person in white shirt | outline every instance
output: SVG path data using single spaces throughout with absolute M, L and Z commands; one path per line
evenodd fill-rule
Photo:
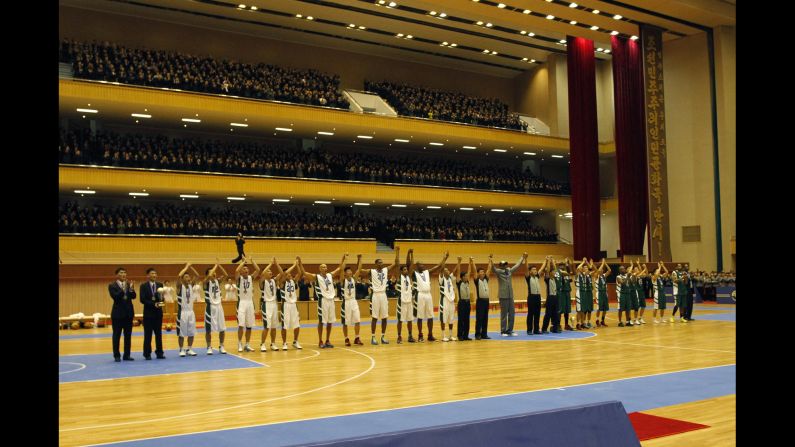
M 326 264 L 320 264 L 319 269 L 319 274 L 312 274 L 305 271 L 298 257 L 299 268 L 305 281 L 310 283 L 315 282 L 315 296 L 317 303 L 319 348 L 331 348 L 335 347 L 330 343 L 330 335 L 333 323 L 336 323 L 336 309 L 334 301 L 336 294 L 336 289 L 333 277 L 344 271 L 345 263 L 348 253 L 345 253 L 338 268 L 331 272 L 328 272 L 328 268 Z M 323 325 L 326 324 L 326 340 L 324 344 L 323 340 Z
M 415 297 L 418 332 L 418 342 L 423 342 L 424 338 L 422 330 L 422 320 L 427 318 L 428 334 L 428 341 L 432 342 L 436 340 L 432 333 L 433 325 L 433 306 L 430 283 L 430 274 L 444 267 L 445 262 L 449 255 L 449 252 L 445 252 L 442 262 L 427 270 L 422 262 L 414 262 L 413 255 L 409 267 L 409 271 L 414 282 L 413 287 L 416 291 Z
M 296 304 L 298 300 L 297 283 L 297 279 L 303 276 L 305 272 L 302 269 L 300 257 L 296 257 L 296 261 L 298 270 L 294 276 L 287 272 L 281 279 L 280 287 L 282 295 L 282 338 L 283 342 L 282 351 L 288 350 L 288 346 L 286 342 L 286 336 L 287 330 L 293 329 L 294 340 L 292 344 L 295 349 L 303 349 L 298 340 L 300 329 L 300 318 Z
M 438 280 L 440 292 L 439 312 L 442 335 L 442 341 L 445 342 L 458 340 L 453 331 L 453 322 L 455 318 L 455 304 L 456 294 L 455 296 L 454 278 L 459 276 L 460 268 L 460 262 L 462 258 L 458 256 L 458 263 L 452 275 L 447 267 L 443 268 Z M 448 328 L 450 332 L 449 338 L 446 332 Z
M 412 331 L 412 324 L 415 319 L 414 297 L 414 293 L 411 276 L 408 269 L 413 255 L 413 249 L 409 249 L 406 258 L 406 264 L 401 266 L 399 278 L 396 286 L 399 292 L 399 299 L 397 305 L 397 343 L 402 345 L 402 326 L 403 322 L 407 323 L 409 337 L 408 338 L 408 343 L 415 343 L 416 341 L 413 336 Z
M 399 264 L 399 257 L 400 247 L 396 247 L 396 256 L 394 262 L 386 268 L 380 258 L 375 260 L 375 268 L 369 269 L 370 273 L 370 281 L 372 290 L 371 303 L 371 345 L 377 345 L 376 336 L 376 331 L 377 321 L 381 319 L 381 344 L 388 344 L 385 335 L 387 326 L 388 312 L 388 299 L 386 295 L 386 291 L 388 279 L 391 273 Z
M 353 344 L 358 345 L 363 345 L 359 337 L 360 331 L 360 314 L 359 305 L 356 299 L 356 280 L 361 273 L 362 255 L 358 253 L 357 258 L 357 265 L 355 274 L 350 267 L 345 267 L 340 277 L 340 284 L 342 292 L 343 303 L 341 309 L 341 317 L 345 339 L 345 346 L 352 346 L 348 336 L 348 326 L 354 325 L 355 337 Z
M 250 347 L 251 330 L 255 322 L 255 316 L 253 298 L 254 278 L 259 276 L 260 269 L 253 259 L 244 257 L 240 263 L 236 270 L 236 280 L 238 291 L 237 313 L 238 325 L 238 353 L 244 350 L 250 352 L 255 350 Z M 246 263 L 251 262 L 255 268 L 254 275 L 249 275 L 249 270 Z M 246 344 L 244 348 L 242 342 L 245 327 Z
M 281 329 L 281 319 L 277 292 L 285 277 L 297 268 L 297 260 L 285 273 L 274 256 L 270 265 L 265 268 L 261 274 L 264 278 L 260 284 L 260 288 L 262 296 L 260 303 L 260 308 L 263 324 L 260 351 L 267 352 L 266 343 L 267 336 L 270 332 L 271 340 L 271 350 L 278 351 L 279 349 L 276 343 L 276 334 L 277 330 Z M 274 278 L 271 267 L 275 267 L 277 274 Z M 284 336 L 282 342 L 286 344 Z
M 216 258 L 216 263 L 214 267 L 206 269 L 206 275 L 203 282 L 204 286 L 205 308 L 205 337 L 207 345 L 207 355 L 213 355 L 212 342 L 212 332 L 215 331 L 219 333 L 219 345 L 218 349 L 221 354 L 227 354 L 224 345 L 226 325 L 222 302 L 222 293 L 219 280 L 216 274 L 216 270 L 220 268 L 223 273 L 220 280 L 225 280 L 229 276 Z
M 196 301 L 201 294 L 199 289 L 199 295 L 193 287 L 198 275 L 194 278 L 187 271 L 192 268 L 191 263 L 187 263 L 185 267 L 179 272 L 177 281 L 179 285 L 177 289 L 177 324 L 176 326 L 179 346 L 180 350 L 179 355 L 181 357 L 198 355 L 192 349 L 196 328 L 196 321 L 193 306 Z M 184 340 L 187 336 L 188 346 L 187 350 L 183 349 Z

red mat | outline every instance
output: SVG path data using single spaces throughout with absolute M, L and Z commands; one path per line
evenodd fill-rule
M 627 414 L 630 420 L 640 441 L 668 436 L 710 427 L 707 425 L 698 424 L 680 420 L 656 416 L 637 412 Z

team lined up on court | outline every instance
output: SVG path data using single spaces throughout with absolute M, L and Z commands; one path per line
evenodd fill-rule
M 301 278 L 314 284 L 318 318 L 318 348 L 334 348 L 330 342 L 333 325 L 336 321 L 336 298 L 341 300 L 340 315 L 346 346 L 363 345 L 360 336 L 361 319 L 355 286 L 365 274 L 370 281 L 371 345 L 387 344 L 388 302 L 386 291 L 389 277 L 397 269 L 397 344 L 403 344 L 403 323 L 407 328 L 407 343 L 426 342 L 423 323 L 426 319 L 427 342 L 434 342 L 434 309 L 431 291 L 431 274 L 437 272 L 440 297 L 438 315 L 443 341 L 470 341 L 471 290 L 474 289 L 476 311 L 475 340 L 488 339 L 489 276 L 497 276 L 501 337 L 518 336 L 513 327 L 515 312 L 512 278 L 514 272 L 524 265 L 527 288 L 527 335 L 559 333 L 565 330 L 592 329 L 592 314 L 596 305 L 595 327 L 608 326 L 605 321 L 608 309 L 607 279 L 612 271 L 603 258 L 598 267 L 585 257 L 577 267 L 567 258 L 560 264 L 549 255 L 540 266 L 530 266 L 525 252 L 512 268 L 504 260 L 495 266 L 491 254 L 486 267 L 477 267 L 471 256 L 463 271 L 461 256 L 452 272 L 446 265 L 450 253 L 445 253 L 440 263 L 428 268 L 413 257 L 413 250 L 409 248 L 404 264 L 400 264 L 400 250 L 398 246 L 393 264 L 387 266 L 378 258 L 372 268 L 363 268 L 360 254 L 354 268 L 346 263 L 349 254 L 344 254 L 337 270 L 330 271 L 325 263 L 320 265 L 317 273 L 307 272 L 299 256 L 287 270 L 274 258 L 263 270 L 251 257 L 243 257 L 231 276 L 218 261 L 201 276 L 189 262 L 179 273 L 176 286 L 158 282 L 156 269 L 147 269 L 148 281 L 140 286 L 140 298 L 144 306 L 144 358 L 151 360 L 151 339 L 154 334 L 157 358 L 164 358 L 161 329 L 165 302 L 176 302 L 174 317 L 181 357 L 198 355 L 192 348 L 196 332 L 195 301 L 205 301 L 205 336 L 207 355 L 213 355 L 212 332 L 218 332 L 218 353 L 227 354 L 224 346 L 226 326 L 222 301 L 236 301 L 238 328 L 238 352 L 251 352 L 251 332 L 255 322 L 254 285 L 259 282 L 261 314 L 263 325 L 259 351 L 271 350 L 289 350 L 288 331 L 292 330 L 292 348 L 301 350 L 297 282 Z M 619 327 L 639 326 L 646 323 L 643 317 L 647 305 L 640 279 L 650 275 L 646 267 L 630 262 L 628 266 L 620 266 L 616 281 Z M 688 321 L 691 304 L 687 295 L 692 288 L 688 271 L 679 265 L 672 273 L 660 262 L 651 276 L 654 293 L 654 323 L 665 322 L 665 280 L 672 280 L 675 306 L 669 322 L 674 322 L 673 315 L 680 309 L 680 321 Z M 133 312 L 131 300 L 136 298 L 134 283 L 126 280 L 126 270 L 118 268 L 116 281 L 108 286 L 114 302 L 112 316 L 114 358 L 120 362 L 119 341 L 124 331 L 124 360 L 130 360 L 130 340 Z M 547 294 L 543 324 L 540 317 L 542 303 L 540 281 L 546 282 Z M 575 314 L 571 315 L 572 281 L 575 289 Z M 458 329 L 453 332 L 457 312 Z M 380 319 L 380 336 L 376 333 Z M 413 332 L 416 323 L 417 339 Z

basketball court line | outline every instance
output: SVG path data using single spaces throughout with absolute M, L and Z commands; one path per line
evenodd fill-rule
M 80 367 L 76 369 L 60 372 L 59 370 L 59 375 L 64 374 L 73 373 L 81 370 L 86 368 L 86 365 L 82 363 L 72 362 L 60 362 L 59 360 L 59 364 L 63 364 L 80 365 Z
M 646 344 L 631 343 L 610 341 L 604 340 L 591 340 L 587 339 L 593 337 L 588 337 L 583 339 L 583 340 L 592 342 L 605 343 L 626 345 L 639 346 L 649 348 L 657 348 L 676 349 L 693 350 L 697 351 L 729 353 L 736 354 L 736 351 L 717 350 L 698 348 L 693 348 L 673 346 L 656 345 Z M 581 340 L 579 339 L 565 339 L 568 340 Z M 551 333 L 547 335 L 552 336 Z
M 376 362 L 373 358 L 366 354 L 353 350 L 345 348 L 339 348 L 343 350 L 349 351 L 367 358 L 370 360 L 370 366 L 365 370 L 353 376 L 328 385 L 323 386 L 285 396 L 226 407 L 200 412 L 165 417 L 136 421 L 132 421 L 110 424 L 80 427 L 65 429 L 59 429 L 59 432 L 67 432 L 92 429 L 134 425 L 177 419 L 214 413 L 240 408 L 249 407 L 265 403 L 289 399 L 303 395 L 312 393 L 343 384 L 365 375 L 374 369 Z
M 561 387 L 550 387 L 537 390 L 508 393 L 491 396 L 457 399 L 440 402 L 342 414 L 318 418 L 306 418 L 229 428 L 198 431 L 174 435 L 164 435 L 125 441 L 85 445 L 84 447 L 137 444 L 155 446 L 167 445 L 143 442 L 171 438 L 176 439 L 191 436 L 190 444 L 194 447 L 202 447 L 206 445 L 218 445 L 219 440 L 204 436 L 194 436 L 212 433 L 225 432 L 223 440 L 229 443 L 229 436 L 232 432 L 249 429 L 265 429 L 275 426 L 285 427 L 298 423 L 309 423 L 310 427 L 300 429 L 306 433 L 308 428 L 315 432 L 327 433 L 318 422 L 323 421 L 330 421 L 330 425 L 336 427 L 372 428 L 380 423 L 389 425 L 390 431 L 399 430 L 391 426 L 402 420 L 391 413 L 402 410 L 411 410 L 455 404 L 486 400 L 496 403 L 492 408 L 504 408 L 502 398 L 514 396 L 532 397 L 538 393 L 568 391 L 572 389 L 585 388 L 584 394 L 588 396 L 599 390 L 605 391 L 605 387 L 597 386 L 608 384 L 612 386 L 622 382 L 661 377 L 670 378 L 672 383 L 681 387 L 686 381 L 681 380 L 682 373 L 696 373 L 697 379 L 692 381 L 720 387 L 720 389 L 711 391 L 703 387 L 697 387 L 694 392 L 703 394 L 688 400 L 674 399 L 671 393 L 660 392 L 653 395 L 668 401 L 649 404 L 645 392 L 650 389 L 661 390 L 652 386 L 643 384 L 642 391 L 632 390 L 626 393 L 628 399 L 635 399 L 626 411 L 643 411 L 655 408 L 736 393 L 734 382 L 727 384 L 720 381 L 711 380 L 709 375 L 700 376 L 710 370 L 731 368 L 719 371 L 725 377 L 736 378 L 736 363 L 636 376 L 618 379 L 583 383 Z M 433 417 L 424 416 L 422 420 L 427 427 L 427 421 L 434 420 L 434 425 L 451 422 L 439 422 L 439 416 L 448 415 L 463 415 L 479 414 L 482 419 L 486 417 L 482 407 L 465 411 L 447 412 L 435 410 L 431 411 Z M 367 415 L 369 423 L 348 423 L 338 418 Z M 551 409 L 569 406 L 571 403 L 560 403 L 561 393 L 556 393 L 555 404 Z M 608 389 L 611 400 L 623 400 L 615 397 L 613 389 Z M 376 416 L 384 414 L 384 418 L 373 421 Z M 265 438 L 261 433 L 256 436 L 260 441 Z M 283 438 L 275 436 L 266 438 L 272 440 Z M 188 441 L 178 440 L 180 446 Z M 302 440 L 290 444 L 309 442 Z M 522 406 L 526 412 L 527 401 Z M 215 444 L 201 444 L 210 441 Z M 278 435 L 286 435 L 283 430 Z

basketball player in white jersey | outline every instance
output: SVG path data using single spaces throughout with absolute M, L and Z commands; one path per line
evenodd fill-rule
M 359 337 L 360 331 L 360 312 L 358 303 L 356 299 L 356 281 L 361 273 L 362 255 L 358 253 L 357 258 L 357 265 L 355 274 L 350 267 L 345 267 L 341 275 L 340 280 L 343 302 L 341 309 L 341 317 L 345 339 L 345 346 L 352 346 L 348 336 L 348 326 L 354 325 L 355 335 L 354 345 L 363 345 Z
M 439 276 L 440 302 L 439 307 L 440 319 L 442 334 L 442 341 L 445 342 L 458 340 L 453 332 L 453 323 L 455 316 L 455 295 L 454 278 L 458 277 L 460 270 L 460 263 L 462 258 L 458 256 L 458 263 L 452 275 L 447 267 L 442 268 L 442 272 Z M 447 336 L 446 329 L 450 330 L 450 337 Z
M 413 304 L 413 294 L 412 280 L 408 269 L 412 262 L 413 256 L 413 249 L 409 249 L 406 258 L 406 264 L 401 266 L 399 278 L 396 286 L 399 293 L 399 300 L 397 306 L 397 333 L 398 331 L 397 343 L 402 345 L 402 326 L 403 322 L 407 323 L 409 337 L 408 338 L 408 343 L 415 343 L 416 341 L 413 336 L 412 331 L 412 324 L 415 318 Z
M 238 353 L 244 350 L 250 352 L 255 350 L 250 347 L 251 330 L 255 323 L 255 317 L 253 300 L 254 278 L 259 275 L 260 269 L 254 260 L 249 258 L 244 258 L 240 263 L 236 270 L 236 281 L 238 289 L 237 314 L 238 324 Z M 255 268 L 254 275 L 249 275 L 249 270 L 246 263 L 250 261 Z M 244 327 L 245 329 L 246 343 L 244 348 L 242 342 Z
M 281 328 L 281 322 L 277 292 L 278 288 L 286 274 L 274 257 L 271 262 L 271 264 L 264 269 L 261 275 L 264 277 L 260 284 L 260 288 L 262 296 L 260 304 L 263 327 L 260 350 L 262 352 L 267 352 L 266 341 L 268 333 L 270 333 L 271 341 L 271 350 L 278 351 L 279 349 L 276 343 L 276 331 Z M 297 266 L 297 262 L 287 270 L 287 274 L 291 273 Z M 277 274 L 274 278 L 272 268 L 275 267 Z M 283 344 L 287 344 L 283 336 Z
M 298 270 L 294 276 L 287 270 L 281 278 L 281 282 L 280 287 L 282 295 L 282 338 L 283 342 L 282 351 L 288 350 L 286 339 L 287 330 L 293 329 L 293 342 L 292 344 L 295 349 L 303 349 L 298 340 L 300 329 L 300 320 L 297 306 L 298 296 L 296 280 L 305 274 L 301 265 L 300 257 L 296 257 L 296 261 Z
M 435 266 L 429 269 L 425 269 L 424 265 L 420 262 L 415 263 L 413 259 L 408 271 L 413 274 L 414 286 L 416 293 L 415 299 L 417 304 L 416 313 L 418 332 L 418 342 L 423 342 L 424 338 L 422 330 L 422 320 L 427 318 L 428 334 L 428 341 L 432 342 L 436 340 L 432 333 L 433 325 L 433 307 L 430 281 L 431 277 L 431 273 L 443 267 L 450 253 L 445 251 L 442 261 Z
M 319 348 L 331 348 L 335 347 L 330 343 L 330 335 L 333 323 L 336 322 L 336 312 L 334 300 L 336 296 L 336 289 L 334 277 L 344 271 L 345 263 L 348 253 L 345 253 L 339 266 L 336 270 L 329 272 L 326 264 L 319 265 L 319 274 L 312 274 L 305 271 L 299 260 L 299 267 L 306 282 L 315 284 L 315 296 L 317 303 Z M 324 323 L 326 326 L 326 340 L 324 344 L 322 335 Z
M 219 267 L 223 273 L 222 280 L 227 278 L 228 274 L 222 266 L 221 267 L 217 258 L 215 266 L 206 270 L 206 275 L 203 282 L 204 286 L 205 300 L 205 337 L 207 345 L 207 355 L 212 355 L 213 351 L 211 342 L 212 338 L 212 331 L 219 332 L 219 353 L 226 354 L 224 343 L 226 326 L 225 325 L 225 318 L 222 305 L 222 294 L 220 284 L 215 272 Z
M 371 300 L 371 345 L 377 345 L 376 336 L 376 331 L 377 321 L 381 319 L 381 344 L 389 344 L 385 337 L 388 315 L 388 300 L 386 295 L 386 291 L 388 279 L 391 273 L 399 264 L 399 260 L 400 246 L 396 247 L 396 255 L 393 263 L 386 268 L 380 258 L 375 260 L 375 268 L 369 270 L 372 293 Z
M 194 303 L 200 295 L 196 294 L 193 288 L 193 284 L 196 278 L 193 278 L 188 271 L 191 267 L 191 263 L 187 263 L 185 267 L 178 273 L 177 304 L 177 322 L 176 326 L 180 351 L 178 356 L 183 357 L 187 355 L 194 356 L 198 355 L 192 349 L 196 328 L 196 321 L 193 306 Z M 184 350 L 183 348 L 185 336 L 188 338 L 188 349 Z

